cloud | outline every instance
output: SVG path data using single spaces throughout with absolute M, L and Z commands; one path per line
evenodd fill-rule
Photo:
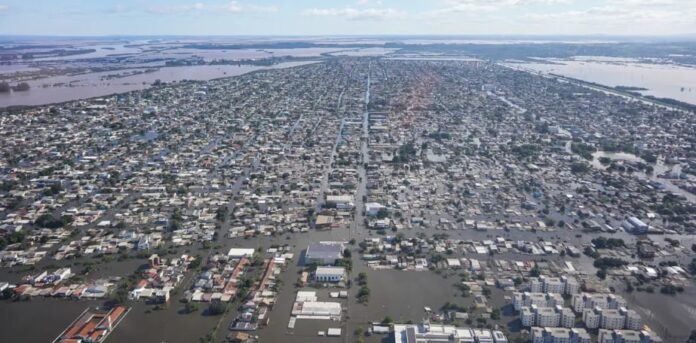
M 1 5 L 0 3 L 0 12 L 1 12 L 9 10 L 9 6 L 5 5 Z
M 689 22 L 690 15 L 681 10 L 666 8 L 662 8 L 658 9 L 654 8 L 647 9 L 642 7 L 645 3 L 638 7 L 609 5 L 592 7 L 587 9 L 566 11 L 553 13 L 528 13 L 523 18 L 535 22 L 550 22 L 576 24 L 593 25 L 603 26 L 604 25 L 632 25 L 637 23 L 650 24 L 673 23 L 673 24 Z M 689 11 L 696 14 L 694 10 Z
M 200 2 L 186 5 L 168 6 L 159 6 L 151 7 L 146 11 L 153 14 L 176 14 L 185 13 L 208 12 L 246 13 L 268 13 L 277 12 L 278 8 L 275 6 L 261 6 L 250 4 L 246 4 L 236 1 L 231 1 L 223 5 L 212 5 Z
M 379 20 L 398 19 L 407 17 L 407 12 L 391 8 L 373 8 L 359 9 L 347 7 L 345 8 L 313 8 L 304 10 L 303 14 L 308 16 L 339 17 L 345 18 L 351 20 Z

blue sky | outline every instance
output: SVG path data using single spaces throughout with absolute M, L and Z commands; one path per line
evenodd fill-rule
M 63 35 L 302 35 L 401 34 L 581 34 L 647 35 L 696 34 L 696 0 L 236 0 L 0 0 L 0 34 Z

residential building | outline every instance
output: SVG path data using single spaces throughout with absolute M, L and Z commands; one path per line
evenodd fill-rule
M 558 305 L 563 305 L 564 301 L 562 296 L 559 294 L 554 294 L 538 293 L 526 292 L 522 293 L 516 292 L 513 295 L 513 305 L 516 311 L 520 311 L 522 307 L 529 307 L 533 305 L 540 307 L 554 307 Z
M 585 329 L 577 328 L 573 329 L 553 327 L 532 327 L 531 329 L 532 343 L 591 343 L 591 338 Z
M 663 343 L 662 339 L 654 333 L 649 331 L 620 330 L 608 330 L 600 329 L 598 336 L 598 343 Z

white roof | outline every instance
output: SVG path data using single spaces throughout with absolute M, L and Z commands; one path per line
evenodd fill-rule
M 244 257 L 249 257 L 253 255 L 255 251 L 253 248 L 231 248 L 228 253 L 228 256 L 231 257 L 239 258 Z

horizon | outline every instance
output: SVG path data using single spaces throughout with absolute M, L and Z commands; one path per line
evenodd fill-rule
M 96 3 L 82 0 L 70 0 L 61 2 L 0 0 L 0 34 L 14 36 L 80 37 L 85 36 L 248 36 L 352 36 L 489 35 L 516 35 L 531 36 L 546 35 L 551 29 L 559 36 L 586 36 L 669 37 L 696 36 L 696 22 L 689 18 L 696 18 L 696 0 L 588 0 L 434 0 L 430 1 L 364 0 L 338 0 L 334 1 L 304 0 L 300 1 L 280 0 L 233 1 L 225 0 L 190 1 L 184 0 L 161 1 L 123 0 L 109 0 Z

